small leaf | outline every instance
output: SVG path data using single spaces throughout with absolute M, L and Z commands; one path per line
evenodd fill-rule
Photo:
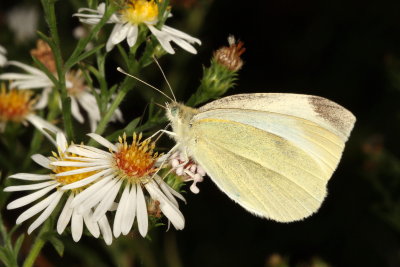
M 62 241 L 58 238 L 57 238 L 55 233 L 53 232 L 48 232 L 42 236 L 42 238 L 48 240 L 53 246 L 59 255 L 60 256 L 62 257 L 64 252 L 64 245 Z
M 17 257 L 18 254 L 24 240 L 25 235 L 23 234 L 21 234 L 18 238 L 16 242 L 15 243 L 13 251 L 14 251 L 14 255 Z

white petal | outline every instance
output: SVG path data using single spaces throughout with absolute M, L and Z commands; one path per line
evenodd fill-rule
M 39 183 L 26 185 L 12 186 L 11 186 L 4 188 L 4 191 L 7 192 L 23 191 L 28 190 L 35 190 L 43 188 L 51 185 L 57 183 L 56 181 L 47 181 L 45 182 Z
M 122 27 L 122 24 L 118 23 L 116 24 L 115 24 L 106 44 L 106 51 L 108 52 L 112 50 L 115 44 L 114 45 L 113 39 L 114 37 L 119 31 Z
M 98 225 L 93 219 L 93 214 L 92 210 L 89 210 L 88 212 L 83 215 L 84 221 L 87 228 L 92 235 L 96 238 L 98 238 L 100 235 L 100 230 Z
M 72 215 L 71 229 L 72 235 L 74 241 L 77 242 L 79 241 L 82 235 L 83 231 L 83 219 L 82 215 L 77 212 L 76 209 L 74 209 Z
M 119 180 L 103 197 L 103 198 L 99 204 L 96 208 L 93 215 L 93 220 L 97 221 L 107 212 L 112 205 L 118 193 L 122 183 L 122 180 Z
M 48 180 L 53 178 L 50 175 L 40 174 L 21 173 L 18 173 L 10 176 L 7 178 L 18 179 L 31 181 L 35 181 Z
M 116 152 L 117 151 L 117 147 L 113 144 L 103 137 L 99 135 L 94 133 L 89 133 L 91 134 L 86 134 L 89 136 L 97 142 L 105 147 L 109 149 L 111 149 Z
M 161 31 L 163 31 L 173 35 L 177 37 L 185 40 L 191 43 L 197 43 L 200 45 L 201 45 L 201 41 L 200 40 L 189 35 L 183 32 L 173 28 L 166 25 L 163 25 L 161 29 Z
M 97 159 L 109 159 L 111 155 L 110 153 L 105 154 L 101 153 L 97 153 L 87 149 L 84 146 L 82 147 L 74 145 L 72 146 L 70 146 L 67 150 L 68 152 L 85 157 L 87 157 Z
M 129 189 L 130 185 L 128 184 L 127 184 L 124 189 L 119 202 L 117 210 L 115 216 L 113 224 L 113 229 L 114 237 L 119 237 L 121 233 L 121 229 L 122 219 L 124 215 L 125 207 L 128 203 L 129 195 Z
M 128 23 L 124 24 L 116 24 L 121 26 L 117 29 L 112 38 L 112 43 L 115 45 L 119 43 L 124 40 L 127 36 L 128 32 L 131 27 L 131 24 Z
M 108 167 L 109 166 L 95 166 L 93 167 L 81 168 L 74 170 L 64 172 L 56 174 L 57 177 L 66 176 L 77 174 L 90 172 L 104 169 Z
M 55 145 L 56 145 L 56 141 L 54 139 L 46 130 L 48 130 L 54 133 L 61 132 L 62 132 L 62 130 L 43 119 L 33 114 L 29 114 L 26 119 L 32 124 Z
M 103 150 L 90 146 L 82 145 L 75 145 L 78 147 L 83 148 L 87 150 L 91 151 L 98 154 L 101 154 L 109 158 L 113 158 L 112 154 L 109 152 L 107 152 Z
M 50 160 L 46 157 L 40 154 L 35 154 L 31 156 L 32 160 L 34 161 L 41 166 L 48 169 L 51 169 L 50 162 Z
M 46 74 L 39 69 L 23 63 L 22 62 L 14 61 L 8 61 L 9 66 L 10 65 L 13 65 L 21 68 L 27 72 L 32 74 L 37 75 L 41 77 L 47 77 Z
M 88 177 L 73 183 L 66 185 L 61 188 L 62 190 L 66 190 L 78 188 L 84 186 L 93 182 L 103 176 L 105 176 L 111 174 L 113 171 L 114 170 L 106 169 Z
M 152 198 L 159 201 L 160 203 L 160 209 L 171 222 L 174 226 L 176 229 L 180 230 L 184 228 L 185 222 L 184 218 L 182 214 L 176 206 L 171 202 L 168 199 L 160 190 L 157 185 L 155 181 L 151 181 L 145 185 L 146 188 Z
M 164 180 L 163 180 L 157 175 L 156 174 L 155 179 L 160 186 L 162 190 L 171 201 L 173 200 L 167 192 L 168 191 L 174 196 L 180 199 L 186 203 L 186 199 L 178 192 L 176 191 L 167 184 L 166 184 Z
M 21 207 L 26 205 L 38 199 L 46 194 L 57 186 L 59 184 L 56 184 L 43 189 L 25 196 L 13 201 L 7 205 L 7 209 L 13 209 Z
M 55 161 L 51 163 L 51 165 L 56 166 L 63 166 L 82 167 L 90 167 L 99 166 L 103 166 L 108 163 L 107 161 L 103 161 L 97 160 L 99 161 L 92 162 L 88 162 L 70 161 Z
M 46 87 L 48 88 L 44 88 L 37 103 L 35 104 L 34 109 L 37 110 L 45 108 L 47 106 L 48 102 L 49 95 L 52 89 L 51 87 Z
M 74 199 L 71 205 L 73 206 L 71 207 L 76 207 L 79 205 L 80 205 L 94 194 L 99 190 L 114 177 L 114 175 L 110 175 L 105 177 L 104 178 L 92 185 L 87 188 L 77 195 Z
M 112 241 L 112 234 L 111 229 L 106 216 L 103 216 L 99 221 L 98 223 L 100 227 L 101 232 L 103 236 L 104 240 L 107 245 L 111 245 Z
M 62 234 L 62 233 L 65 229 L 71 219 L 72 214 L 73 210 L 70 205 L 74 197 L 74 195 L 75 194 L 71 193 L 68 198 L 60 215 L 58 219 L 57 226 L 57 230 L 58 234 Z
M 133 225 L 136 213 L 136 202 L 137 204 L 136 198 L 137 194 L 136 193 L 136 185 L 132 185 L 129 194 L 127 201 L 125 205 L 122 217 L 121 227 L 121 231 L 123 235 L 127 235 L 130 231 Z
M 96 206 L 113 187 L 116 184 L 117 180 L 118 179 L 113 179 L 108 183 L 106 184 L 96 192 L 89 198 L 87 199 L 77 207 L 79 212 L 79 213 L 83 214 L 84 213 L 88 210 Z
M 84 118 L 80 112 L 77 102 L 75 98 L 76 97 L 70 97 L 71 101 L 71 112 L 73 116 L 76 120 L 82 124 L 83 122 L 84 124 Z
M 57 132 L 56 138 L 56 142 L 58 147 L 59 150 L 60 148 L 60 151 L 65 152 L 68 146 L 67 140 L 65 136 L 62 132 Z
M 193 54 L 197 54 L 197 51 L 192 45 L 185 41 L 176 37 L 172 36 L 171 39 L 171 41 L 175 42 L 178 45 L 185 50 Z
M 32 223 L 28 229 L 28 234 L 29 234 L 42 224 L 51 214 L 56 207 L 60 200 L 63 194 L 63 192 L 58 191 L 54 193 L 56 194 L 54 198 L 50 204 L 36 220 Z
M 36 204 L 25 211 L 17 218 L 16 223 L 17 224 L 19 224 L 25 221 L 43 210 L 49 206 L 57 195 L 57 192 L 55 192 L 49 196 Z
M 138 34 L 138 26 L 136 25 L 132 25 L 129 29 L 128 33 L 127 34 L 127 40 L 128 44 L 130 47 L 134 46 L 137 40 Z
M 140 185 L 137 185 L 137 199 L 136 197 L 137 203 L 137 216 L 138 228 L 140 233 L 144 238 L 147 234 L 148 228 L 148 215 L 147 210 L 146 203 L 142 189 Z
M 170 39 L 169 35 L 161 31 L 160 31 L 153 26 L 151 25 L 147 25 L 150 30 L 158 40 L 160 43 L 164 50 L 171 54 L 174 54 L 175 52 L 172 47 L 170 43 L 171 40 Z

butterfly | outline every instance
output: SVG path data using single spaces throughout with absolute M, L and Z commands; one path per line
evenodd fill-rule
M 170 152 L 177 150 L 187 158 L 199 164 L 219 189 L 244 208 L 255 215 L 281 222 L 289 222 L 301 220 L 315 213 L 320 207 L 327 194 L 327 185 L 341 158 L 345 145 L 354 126 L 356 119 L 352 113 L 343 107 L 325 98 L 311 95 L 279 93 L 265 93 L 239 94 L 221 98 L 196 109 L 177 102 L 155 87 L 129 74 L 118 68 L 119 71 L 136 79 L 155 89 L 172 101 L 166 105 L 166 115 L 172 127 L 172 132 L 161 130 L 170 134 L 177 143 Z
M 309 216 L 318 210 L 327 194 L 327 184 L 337 166 L 356 119 L 352 113 L 341 106 L 327 99 L 316 96 L 296 94 L 268 93 L 255 93 L 253 94 L 242 94 L 225 97 L 207 104 L 197 109 L 175 102 L 168 104 L 166 114 L 172 126 L 172 135 L 177 144 L 176 148 L 200 165 L 216 185 L 234 201 L 253 214 L 281 222 L 288 222 L 300 220 Z

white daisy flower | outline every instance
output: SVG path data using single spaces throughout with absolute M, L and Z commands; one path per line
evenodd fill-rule
M 148 208 L 151 203 L 151 210 L 157 205 L 161 211 L 177 229 L 184 229 L 185 220 L 179 209 L 176 197 L 185 200 L 181 195 L 166 184 L 156 173 L 158 169 L 156 166 L 158 157 L 157 153 L 153 155 L 154 143 L 150 143 L 150 139 L 141 142 L 141 135 L 133 134 L 133 143 L 127 144 L 125 135 L 119 138 L 119 143 L 113 144 L 97 134 L 88 135 L 110 151 L 105 151 L 90 146 L 76 145 L 69 147 L 67 151 L 80 156 L 75 162 L 74 157 L 50 163 L 54 166 L 63 166 L 72 168 L 83 167 L 83 168 L 58 174 L 55 176 L 60 177 L 75 174 L 86 175 L 86 178 L 62 187 L 63 190 L 79 188 L 83 186 L 89 186 L 74 198 L 70 206 L 76 208 L 80 214 L 84 214 L 94 208 L 93 218 L 95 221 L 103 217 L 113 204 L 115 199 L 119 198 L 113 225 L 114 236 L 118 237 L 121 233 L 125 235 L 129 233 L 136 217 L 140 234 L 145 237 L 148 231 Z M 145 197 L 144 188 L 150 196 Z M 85 158 L 85 163 L 80 162 Z
M 107 23 L 115 24 L 106 45 L 106 50 L 111 51 L 115 45 L 126 39 L 129 46 L 131 47 L 135 45 L 138 36 L 139 28 L 141 24 L 145 25 L 157 39 L 164 50 L 173 55 L 175 52 L 171 45 L 172 41 L 182 48 L 191 53 L 196 54 L 197 52 L 192 44 L 196 43 L 201 45 L 201 41 L 183 32 L 168 26 L 164 25 L 159 29 L 156 26 L 159 16 L 159 8 L 157 3 L 153 0 L 149 1 L 145 0 L 127 0 L 126 5 L 110 17 Z M 105 12 L 105 3 L 100 3 L 97 9 L 81 8 L 73 15 L 78 17 L 81 22 L 94 25 L 99 23 Z M 164 16 L 168 16 L 167 12 Z
M 4 47 L 0 45 L 0 67 L 2 67 L 6 65 L 7 61 L 7 56 L 6 58 L 7 51 Z
M 6 18 L 6 22 L 11 30 L 15 33 L 15 39 L 17 43 L 24 43 L 35 38 L 37 33 L 38 24 L 39 18 L 39 13 L 37 9 L 33 6 L 16 6 L 7 13 Z
M 81 71 L 71 71 L 66 74 L 66 83 L 68 94 L 71 99 L 71 112 L 73 117 L 80 123 L 84 123 L 84 118 L 80 110 L 79 106 L 87 112 L 90 125 L 92 132 L 96 129 L 97 125 L 101 118 L 100 111 L 97 104 L 95 96 L 91 92 L 91 88 L 87 86 Z M 17 61 L 9 61 L 7 65 L 12 65 L 21 68 L 28 73 L 6 73 L 0 74 L 0 80 L 11 80 L 10 87 L 20 89 L 36 89 L 43 88 L 42 96 L 35 107 L 38 109 L 46 107 L 48 103 L 48 97 L 54 85 L 44 72 L 39 69 Z M 111 120 L 113 122 L 118 121 L 123 122 L 122 112 L 117 108 Z
M 84 179 L 93 173 L 74 174 L 61 176 L 57 176 L 58 173 L 67 171 L 71 172 L 76 171 L 80 168 L 70 167 L 54 166 L 50 164 L 76 155 L 66 153 L 68 145 L 65 136 L 61 133 L 57 133 L 57 145 L 58 153 L 53 152 L 53 157 L 47 157 L 37 154 L 33 155 L 32 158 L 37 164 L 52 171 L 50 174 L 41 174 L 19 173 L 9 176 L 9 178 L 38 182 L 31 184 L 5 187 L 4 191 L 8 192 L 21 191 L 34 191 L 34 192 L 13 201 L 7 205 L 7 209 L 16 209 L 30 204 L 39 199 L 41 200 L 21 214 L 16 220 L 16 224 L 20 224 L 34 216 L 41 213 L 31 225 L 28 229 L 28 235 L 42 224 L 54 211 L 58 204 L 64 202 L 61 197 L 66 194 L 67 198 L 57 222 L 57 231 L 60 235 L 71 221 L 71 227 L 72 237 L 75 242 L 79 241 L 83 232 L 83 225 L 85 224 L 90 233 L 95 237 L 99 237 L 101 233 L 105 241 L 109 246 L 112 242 L 112 234 L 111 229 L 105 214 L 96 220 L 93 220 L 93 212 L 89 209 L 82 213 L 71 206 L 75 199 L 77 194 L 86 187 L 76 188 L 72 190 L 63 190 L 62 187 Z M 74 159 L 79 159 L 79 156 Z
M 10 122 L 14 122 L 21 123 L 25 125 L 29 122 L 33 125 L 47 137 L 51 141 L 55 143 L 54 139 L 45 129 L 49 130 L 54 133 L 62 132 L 59 128 L 50 123 L 38 116 L 34 113 L 36 109 L 36 102 L 34 98 L 32 98 L 34 92 L 27 90 L 17 90 L 15 89 L 7 90 L 4 82 L 0 87 L 0 133 L 4 131 L 7 123 Z

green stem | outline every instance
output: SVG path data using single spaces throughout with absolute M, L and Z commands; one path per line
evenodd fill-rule
M 60 43 L 57 27 L 56 15 L 55 10 L 55 0 L 41 0 L 49 28 L 52 42 L 49 45 L 51 46 L 54 56 L 58 78 L 58 82 L 55 86 L 59 89 L 61 97 L 61 108 L 63 116 L 64 122 L 64 126 L 67 136 L 70 140 L 74 140 L 73 128 L 70 103 L 70 99 L 68 99 L 68 94 L 66 86 L 65 74 L 67 70 L 64 70 L 63 63 L 63 59 L 61 54 Z
M 52 220 L 48 219 L 44 224 L 41 229 L 38 235 L 37 235 L 34 243 L 30 250 L 30 251 L 23 264 L 23 267 L 32 267 L 34 264 L 39 254 L 46 242 L 46 240 L 42 238 L 42 235 L 50 229 L 52 225 Z

